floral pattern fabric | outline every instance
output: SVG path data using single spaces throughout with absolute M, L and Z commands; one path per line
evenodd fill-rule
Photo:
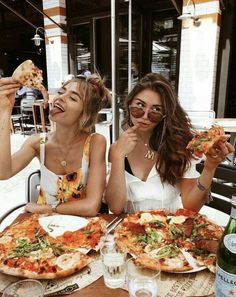
M 62 203 L 76 199 L 81 199 L 85 198 L 86 194 L 87 177 L 88 173 L 89 163 L 89 151 L 90 143 L 92 135 L 89 135 L 86 140 L 84 146 L 83 151 L 82 166 L 77 171 L 64 175 L 57 175 L 48 169 L 44 164 L 45 154 L 46 134 L 42 133 L 40 137 L 40 167 L 41 171 L 40 194 L 37 203 L 40 204 L 52 204 L 58 201 Z

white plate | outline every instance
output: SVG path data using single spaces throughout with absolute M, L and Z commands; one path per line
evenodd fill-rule
M 206 270 L 206 266 L 199 266 L 196 261 L 190 253 L 183 250 L 181 250 L 184 256 L 188 262 L 193 268 L 193 269 L 187 271 L 179 272 L 174 272 L 177 273 L 192 273 L 204 270 L 205 268 Z
M 39 222 L 40 224 L 46 232 L 48 232 L 50 236 L 54 237 L 54 238 L 63 234 L 64 232 L 69 231 L 75 231 L 84 227 L 90 222 L 86 219 L 78 216 L 66 215 L 55 215 L 51 216 L 39 217 Z
M 211 207 L 205 205 L 201 208 L 200 213 L 205 215 L 211 220 L 217 224 L 223 227 L 225 227 L 227 224 L 229 220 L 229 215 L 225 213 Z

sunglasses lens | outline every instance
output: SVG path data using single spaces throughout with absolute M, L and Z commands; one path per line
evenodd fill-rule
M 145 111 L 141 108 L 133 106 L 130 107 L 130 111 L 131 115 L 135 118 L 139 118 L 142 117 L 145 113 Z
M 154 123 L 157 123 L 161 121 L 163 117 L 164 116 L 160 113 L 158 112 L 154 112 L 152 111 L 148 113 L 149 120 Z

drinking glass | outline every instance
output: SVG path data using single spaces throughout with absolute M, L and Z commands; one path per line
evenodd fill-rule
M 125 284 L 126 272 L 126 253 L 121 252 L 118 247 L 114 241 L 106 241 L 101 248 L 102 261 L 103 265 L 103 270 L 104 282 L 107 287 L 112 288 L 117 288 L 122 286 Z
M 160 265 L 159 267 L 158 263 L 155 271 L 138 266 L 135 264 L 133 259 L 129 259 L 127 262 L 127 280 L 129 295 L 131 297 L 157 297 L 158 291 L 158 283 L 160 276 Z
M 11 284 L 4 289 L 2 297 L 33 297 L 31 296 L 38 297 L 43 297 L 44 295 L 44 289 L 43 285 L 39 281 L 31 279 L 24 279 L 26 280 L 21 280 Z

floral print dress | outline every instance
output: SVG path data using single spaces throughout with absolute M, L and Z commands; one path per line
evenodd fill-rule
M 40 204 L 53 204 L 58 201 L 62 203 L 76 199 L 84 198 L 86 194 L 86 188 L 89 166 L 89 151 L 90 143 L 92 135 L 89 135 L 86 140 L 83 149 L 82 166 L 77 171 L 64 175 L 57 175 L 53 172 L 48 169 L 44 164 L 45 160 L 45 151 L 46 137 L 46 133 L 42 133 L 40 136 L 40 169 L 41 173 L 40 188 L 40 194 L 37 203 Z

